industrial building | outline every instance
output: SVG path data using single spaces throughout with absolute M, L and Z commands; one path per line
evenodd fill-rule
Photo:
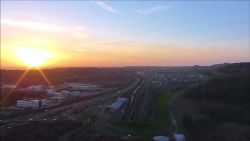
M 34 92 L 46 92 L 46 86 L 42 85 L 38 85 L 34 86 L 30 86 L 26 88 L 27 91 Z
M 13 89 L 17 87 L 17 85 L 7 84 L 5 84 L 0 87 L 3 88 Z
M 98 89 L 97 85 L 93 84 L 89 84 L 79 83 L 65 83 L 64 86 L 70 88 L 72 90 L 94 90 Z
M 73 91 L 68 91 L 62 90 L 58 96 L 68 97 L 69 96 L 87 96 L 99 94 L 99 92 L 91 91 L 92 92 L 87 92 Z
M 16 106 L 20 108 L 38 108 L 45 107 L 47 105 L 48 101 L 45 99 L 21 99 L 23 100 L 19 100 L 16 102 Z
M 60 96 L 62 94 L 58 92 L 54 89 L 47 89 L 46 91 L 48 96 Z
M 111 110 L 116 110 L 120 109 L 122 105 L 128 101 L 128 100 L 129 99 L 120 97 L 113 103 L 112 104 L 110 107 Z

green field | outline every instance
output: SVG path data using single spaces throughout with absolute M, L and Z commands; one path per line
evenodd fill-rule
M 168 91 L 158 96 L 153 103 L 151 109 L 150 109 L 152 114 L 148 120 L 143 122 L 131 122 L 119 121 L 111 123 L 113 128 L 117 129 L 119 131 L 124 132 L 128 132 L 131 134 L 142 134 L 147 133 L 145 134 L 154 133 L 166 133 L 169 131 L 170 127 L 170 122 L 168 114 L 168 105 L 170 100 L 175 94 L 174 92 L 170 92 Z
M 170 122 L 168 114 L 168 106 L 170 99 L 176 94 L 173 92 L 167 92 L 157 97 L 152 107 L 152 116 L 150 120 L 151 122 L 152 123 L 156 125 L 165 131 L 167 131 L 170 127 Z

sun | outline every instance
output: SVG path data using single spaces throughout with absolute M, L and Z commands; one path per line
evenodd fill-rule
M 50 56 L 49 52 L 46 51 L 41 49 L 31 48 L 18 48 L 16 52 L 17 58 L 25 64 L 29 66 L 30 67 L 37 67 L 44 63 Z

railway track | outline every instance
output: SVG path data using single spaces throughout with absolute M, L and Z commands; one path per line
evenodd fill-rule
M 140 90 L 142 87 L 144 83 L 144 81 L 140 83 L 132 93 L 127 109 L 125 114 L 125 118 L 127 121 L 131 121 L 133 118 L 135 114 L 136 109 L 138 105 L 137 100 L 138 102 L 138 95 L 140 94 Z

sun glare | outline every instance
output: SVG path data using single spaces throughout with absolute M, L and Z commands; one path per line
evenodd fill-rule
M 18 58 L 18 59 L 22 61 L 22 62 L 30 67 L 37 66 L 39 66 L 45 62 L 50 56 L 49 52 L 48 52 L 44 50 L 32 48 L 21 48 L 17 49 L 17 50 L 16 54 Z

